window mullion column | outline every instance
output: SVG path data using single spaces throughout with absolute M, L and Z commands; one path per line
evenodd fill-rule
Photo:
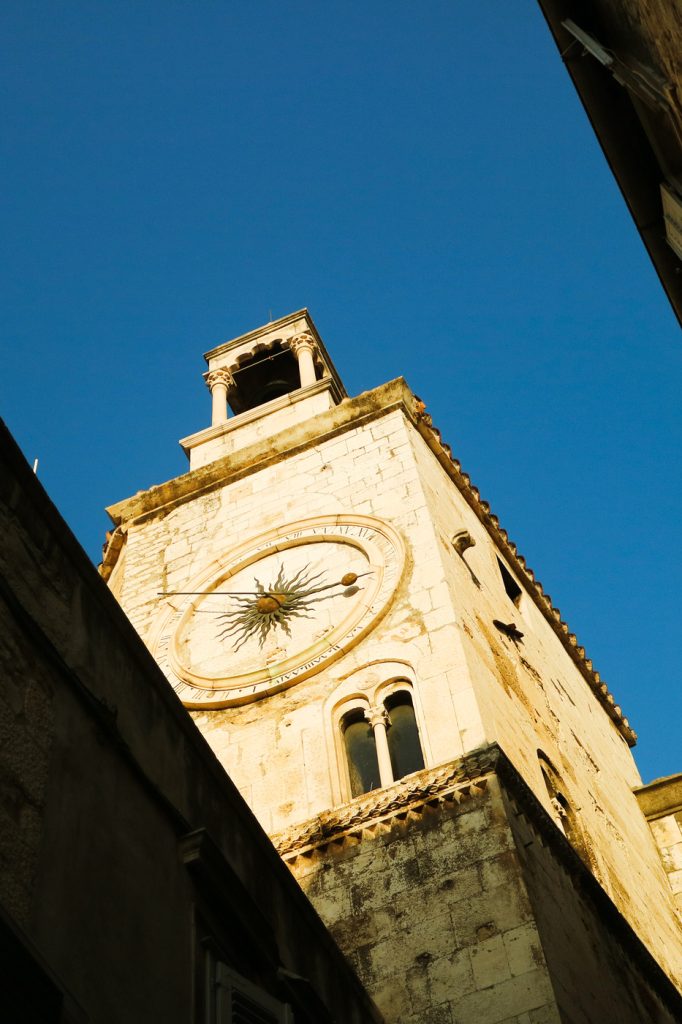
M 387 736 L 387 728 L 390 723 L 387 712 L 383 706 L 368 709 L 363 713 L 372 728 L 375 740 L 381 787 L 390 786 L 394 781 Z

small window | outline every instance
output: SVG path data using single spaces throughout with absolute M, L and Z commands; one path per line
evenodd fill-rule
M 269 995 L 261 989 L 218 961 L 215 965 L 214 981 L 215 1003 L 209 1018 L 211 1024 L 293 1024 L 293 1017 L 290 1007 Z
M 387 733 L 388 744 L 394 781 L 424 768 L 424 762 L 414 710 L 410 694 L 406 691 L 399 691 L 386 699 L 385 704 L 390 723 Z
M 351 795 L 354 797 L 371 791 L 381 786 L 374 732 L 372 726 L 365 720 L 363 708 L 357 708 L 344 715 L 341 724 L 350 779 Z
M 373 708 L 368 704 L 351 708 L 340 720 L 340 731 L 344 747 L 350 796 L 355 797 L 392 784 L 409 775 L 422 770 L 425 765 L 411 693 L 408 688 L 395 690 Z
M 522 592 L 521 588 L 501 560 L 498 557 L 497 561 L 500 573 L 506 593 L 516 608 L 520 607 Z

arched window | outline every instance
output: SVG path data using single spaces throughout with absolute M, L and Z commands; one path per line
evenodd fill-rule
M 412 700 L 408 691 L 402 690 L 389 695 L 384 704 L 387 711 L 390 725 L 387 731 L 387 739 L 394 781 L 424 768 L 424 762 Z
M 399 689 L 391 692 L 381 703 L 372 708 L 368 703 L 349 709 L 340 719 L 340 728 L 345 752 L 351 796 L 354 797 L 391 784 L 424 768 L 424 759 L 411 695 L 408 689 Z
M 588 866 L 592 866 L 592 858 L 586 840 L 585 834 L 575 810 L 566 796 L 561 778 L 557 770 L 549 758 L 542 750 L 538 750 L 537 754 L 544 781 L 553 810 L 553 817 L 556 823 L 581 858 Z
M 346 754 L 349 775 L 351 794 L 354 797 L 378 788 L 381 784 L 374 731 L 365 716 L 364 708 L 356 708 L 344 715 L 341 721 L 341 726 Z

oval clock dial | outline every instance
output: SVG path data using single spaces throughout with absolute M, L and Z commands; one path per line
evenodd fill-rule
M 337 658 L 360 640 L 386 610 L 400 579 L 404 562 L 402 541 L 391 527 L 368 516 L 328 516 L 297 522 L 257 538 L 232 551 L 188 584 L 184 593 L 169 595 L 150 643 L 152 652 L 187 707 L 218 707 L 244 703 L 285 688 L 310 675 Z

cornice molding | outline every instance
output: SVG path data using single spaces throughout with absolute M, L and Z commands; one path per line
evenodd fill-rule
M 316 330 L 308 309 L 304 307 L 281 318 L 277 319 L 227 341 L 221 343 L 205 353 L 204 358 L 207 362 L 215 359 L 230 351 L 236 344 L 245 345 L 252 343 L 257 343 L 262 337 L 275 332 L 283 332 L 291 325 L 301 320 L 305 320 L 309 326 Z
M 343 806 L 321 814 L 306 822 L 292 827 L 270 837 L 279 854 L 287 861 L 325 848 L 331 843 L 338 844 L 374 831 L 382 824 L 389 825 L 395 819 L 404 819 L 410 814 L 423 814 L 428 807 L 434 808 L 443 803 L 460 803 L 483 793 L 486 787 L 486 777 L 493 773 L 500 753 L 497 745 L 472 752 L 455 762 L 423 771 L 389 787 L 374 791 Z
M 644 786 L 636 787 L 633 791 L 641 809 L 648 821 L 653 820 L 682 812 L 682 772 L 666 777 L 656 779 Z
M 193 448 L 208 441 L 233 433 L 241 428 L 305 400 L 328 391 L 331 395 L 334 402 L 340 402 L 342 397 L 333 378 L 325 377 L 311 384 L 254 407 L 221 423 L 212 425 L 178 441 L 188 458 Z M 237 453 L 224 457 L 234 460 Z M 223 458 L 214 462 L 223 462 Z M 211 371 L 217 373 L 222 371 Z

